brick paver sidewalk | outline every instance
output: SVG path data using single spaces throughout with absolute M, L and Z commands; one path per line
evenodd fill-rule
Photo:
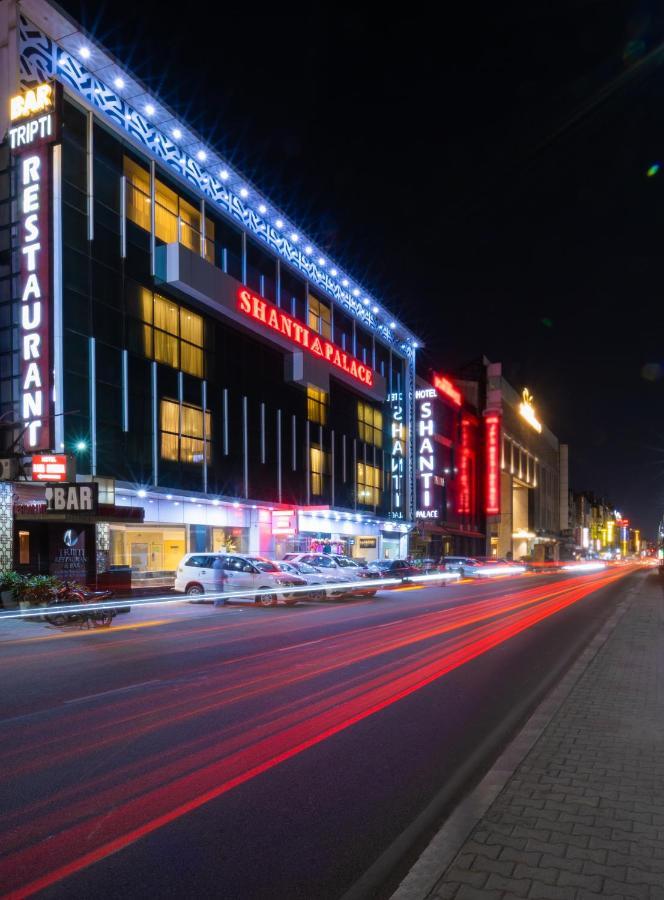
M 664 590 L 655 574 L 644 576 L 616 628 L 589 665 L 539 738 L 475 828 L 429 896 L 462 900 L 519 897 L 573 900 L 584 898 L 664 898 Z

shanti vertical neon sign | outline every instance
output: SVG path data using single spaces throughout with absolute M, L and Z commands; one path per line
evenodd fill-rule
M 30 451 L 51 449 L 52 370 L 50 328 L 52 296 L 51 275 L 51 222 L 50 209 L 51 153 L 50 143 L 57 138 L 56 93 L 54 85 L 42 84 L 10 99 L 10 144 L 16 163 L 16 179 L 19 221 L 18 228 L 18 253 L 20 261 L 19 295 L 20 301 L 20 415 L 24 425 L 23 447 Z
M 436 391 L 432 388 L 416 390 L 416 399 L 418 403 L 417 434 L 417 476 L 419 484 L 419 501 L 416 513 L 416 518 L 425 519 L 433 519 L 438 518 L 439 512 L 434 499 L 435 457 L 435 424 L 433 414 L 433 403 L 436 398 Z
M 494 413 L 490 413 L 485 418 L 485 461 L 486 465 L 485 474 L 486 478 L 485 485 L 485 511 L 487 515 L 499 515 L 501 510 L 500 495 L 500 452 L 501 430 L 501 415 Z
M 391 409 L 391 432 L 392 446 L 391 450 L 392 518 L 403 518 L 403 493 L 405 464 L 404 464 L 406 436 L 405 427 L 403 419 L 403 398 L 401 393 L 392 393 L 389 397 Z

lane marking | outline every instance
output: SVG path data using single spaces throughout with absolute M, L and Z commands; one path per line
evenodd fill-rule
M 64 704 L 73 704 L 83 702 L 89 700 L 134 690 L 147 685 L 161 683 L 162 679 L 153 679 L 147 681 L 127 686 L 93 694 L 69 700 L 63 701 Z

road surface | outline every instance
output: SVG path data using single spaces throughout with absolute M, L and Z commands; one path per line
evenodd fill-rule
M 270 609 L 181 605 L 156 607 L 117 618 L 112 629 L 87 632 L 20 622 L 0 631 L 0 671 L 3 697 L 0 739 L 3 815 L 0 819 L 0 891 L 4 896 L 107 897 L 340 898 L 373 866 L 383 883 L 370 889 L 385 896 L 409 861 L 394 845 L 435 796 L 442 796 L 474 753 L 496 754 L 501 727 L 515 728 L 561 668 L 570 662 L 610 614 L 629 581 L 623 568 L 584 574 L 551 574 L 380 592 L 375 598 Z

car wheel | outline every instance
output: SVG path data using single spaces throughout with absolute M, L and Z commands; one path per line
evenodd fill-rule
M 198 596 L 203 595 L 204 591 L 201 585 L 197 584 L 191 584 L 186 587 L 185 593 L 190 596 Z
M 272 607 L 277 605 L 277 598 L 276 594 L 263 594 L 255 596 L 255 600 L 256 604 L 265 607 Z M 263 588 L 263 590 L 267 588 Z

